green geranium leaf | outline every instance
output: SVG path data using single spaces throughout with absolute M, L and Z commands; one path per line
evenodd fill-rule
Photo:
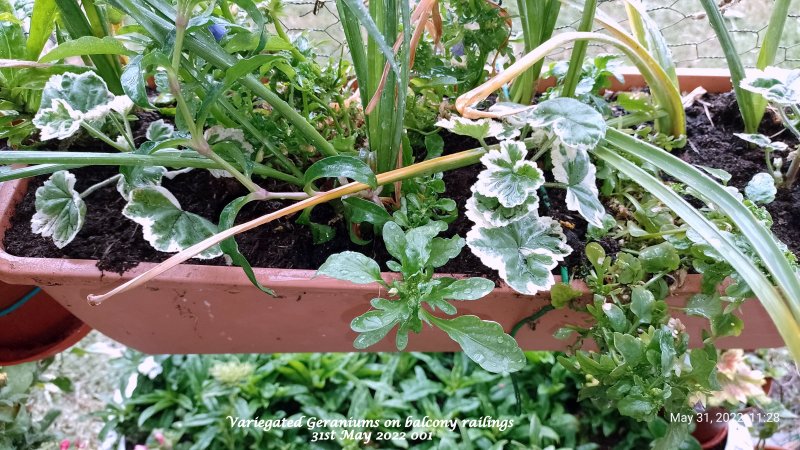
M 474 277 L 471 278 L 456 280 L 445 287 L 438 289 L 438 293 L 443 299 L 462 300 L 477 300 L 489 294 L 494 289 L 495 285 L 493 281 L 482 278 Z
M 76 180 L 74 175 L 66 171 L 60 171 L 54 173 L 43 185 L 36 190 L 35 197 L 35 205 L 36 211 L 31 222 L 32 231 L 45 237 L 52 237 L 54 243 L 58 248 L 62 248 L 71 242 L 85 223 L 86 206 L 79 193 L 75 191 L 74 187 Z
M 487 167 L 478 176 L 475 186 L 476 192 L 484 196 L 497 198 L 503 207 L 512 208 L 523 204 L 532 196 L 536 196 L 536 191 L 544 182 L 543 172 L 537 168 L 536 163 L 526 160 L 527 149 L 524 143 L 516 141 L 503 141 L 500 145 L 500 149 L 496 151 L 490 151 L 481 158 L 482 163 Z
M 762 204 L 768 204 L 775 200 L 777 190 L 774 179 L 770 174 L 762 172 L 755 175 L 748 183 L 745 188 L 745 195 L 747 198 L 755 203 Z
M 663 271 L 675 271 L 680 265 L 680 257 L 672 244 L 668 242 L 663 243 L 647 247 L 640 252 L 639 256 L 643 269 L 649 273 L 657 273 Z
M 617 274 L 619 283 L 624 284 L 632 284 L 640 281 L 644 278 L 645 274 L 640 261 L 637 257 L 627 253 L 622 252 L 617 255 L 617 259 L 614 264 L 613 271 Z
M 528 122 L 533 128 L 549 127 L 552 131 L 566 146 L 581 150 L 592 150 L 605 135 L 606 123 L 601 114 L 593 108 L 586 104 L 571 98 L 560 97 L 540 103 L 530 114 Z
M 732 313 L 726 313 L 713 317 L 711 320 L 711 328 L 712 332 L 715 337 L 734 336 L 740 335 L 744 327 L 744 323 L 741 318 Z
M 769 102 L 783 106 L 787 106 L 800 104 L 800 69 L 795 69 L 791 70 L 774 67 L 768 67 L 764 70 L 755 70 L 751 74 L 741 81 L 740 86 L 744 89 L 761 95 Z
M 488 321 L 483 321 L 478 316 L 466 315 L 451 319 L 442 319 L 431 315 L 427 315 L 428 320 L 434 325 L 446 332 L 454 341 L 458 342 L 465 354 L 487 371 L 495 373 L 509 373 L 518 371 L 525 366 L 526 358 L 514 338 L 505 333 L 499 323 Z
M 144 238 L 157 250 L 164 252 L 179 252 L 218 233 L 218 228 L 211 222 L 195 214 L 183 211 L 177 199 L 165 188 L 158 186 L 152 186 L 134 189 L 130 195 L 130 199 L 122 211 L 123 215 L 142 226 Z M 222 255 L 221 249 L 216 245 L 196 255 L 201 259 L 211 259 Z
M 531 215 L 525 219 L 514 222 L 507 226 L 496 228 L 488 228 L 475 225 L 467 235 L 467 243 L 471 249 L 481 260 L 487 266 L 498 271 L 502 279 L 518 292 L 531 295 L 551 287 L 555 282 L 551 270 L 573 250 L 566 244 L 566 239 L 558 222 L 549 217 L 538 217 Z
M 363 161 L 357 158 L 350 156 L 339 155 L 327 157 L 318 161 L 308 168 L 304 177 L 304 185 L 307 187 L 316 180 L 323 178 L 333 178 L 342 177 L 351 179 L 366 184 L 372 188 L 377 187 L 377 180 L 375 175 L 367 164 Z
M 372 259 L 360 253 L 348 251 L 329 256 L 323 265 L 317 271 L 316 276 L 322 275 L 359 284 L 367 284 L 376 282 L 383 283 L 379 265 Z
M 601 308 L 603 312 L 609 320 L 613 329 L 618 332 L 626 331 L 629 326 L 629 324 L 622 309 L 616 305 L 612 303 L 603 303 Z
M 412 314 L 406 302 L 400 301 L 392 301 L 380 298 L 375 298 L 370 302 L 375 309 L 367 312 L 358 317 L 354 318 L 351 322 L 351 329 L 361 334 L 354 340 L 354 347 L 358 349 L 364 349 L 378 342 L 384 338 L 394 326 L 408 320 Z M 403 350 L 406 345 L 398 345 L 398 350 Z M 402 340 L 399 344 L 407 343 L 407 337 Z
M 649 399 L 640 395 L 629 395 L 618 402 L 617 406 L 620 414 L 631 417 L 637 420 L 642 421 L 647 419 L 657 412 L 658 405 L 655 404 Z
M 489 227 L 499 227 L 504 226 L 538 211 L 539 200 L 538 195 L 534 194 L 529 196 L 523 203 L 517 206 L 509 208 L 503 206 L 496 197 L 485 196 L 475 191 L 474 184 L 472 188 L 473 194 L 467 201 L 466 206 L 466 216 L 474 223 Z
M 591 163 L 588 153 L 583 150 L 557 145 L 551 150 L 551 157 L 553 165 L 553 175 L 556 181 L 567 185 L 566 203 L 569 210 L 576 211 L 593 226 L 602 227 L 606 212 L 598 197 L 599 193 L 596 184 L 596 167 Z

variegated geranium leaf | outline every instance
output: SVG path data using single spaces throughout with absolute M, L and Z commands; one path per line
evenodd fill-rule
M 555 145 L 551 151 L 551 158 L 553 165 L 553 176 L 556 181 L 567 185 L 566 203 L 569 210 L 576 211 L 588 222 L 597 227 L 602 227 L 603 221 L 606 211 L 599 199 L 596 184 L 596 169 L 586 151 L 573 148 L 562 145 Z
M 63 140 L 73 135 L 80 129 L 82 118 L 82 114 L 74 109 L 64 99 L 52 99 L 49 107 L 39 109 L 32 122 L 40 131 L 40 139 L 44 141 L 52 139 L 56 139 Z
M 130 194 L 133 189 L 150 186 L 160 186 L 163 178 L 167 174 L 167 169 L 162 166 L 126 166 L 121 171 L 122 175 L 117 184 L 117 190 L 126 201 L 130 201 Z
M 500 145 L 500 150 L 490 151 L 480 159 L 486 168 L 478 176 L 475 186 L 476 192 L 485 196 L 497 198 L 502 206 L 510 208 L 524 204 L 530 196 L 536 196 L 536 191 L 544 182 L 544 177 L 542 171 L 538 169 L 536 163 L 525 159 L 527 149 L 524 143 L 516 141 L 503 141 Z
M 748 76 L 741 81 L 740 86 L 744 89 L 761 95 L 768 101 L 775 104 L 786 106 L 800 104 L 800 69 L 783 69 L 775 67 L 768 67 L 764 70 L 755 70 Z
M 104 81 L 93 72 L 89 71 L 81 74 L 67 73 L 61 75 L 53 75 L 47 82 L 42 92 L 42 98 L 39 109 L 33 120 L 34 125 L 41 131 L 41 140 L 47 140 L 55 138 L 64 139 L 73 135 L 85 123 L 93 127 L 98 128 L 103 125 L 106 117 L 111 113 L 128 114 L 134 105 L 128 96 L 115 96 L 109 92 Z
M 763 204 L 768 204 L 775 200 L 775 198 L 777 191 L 774 177 L 768 173 L 761 172 L 755 175 L 748 183 L 745 188 L 745 194 L 748 199 L 756 203 Z
M 173 125 L 166 123 L 163 119 L 159 119 L 150 123 L 146 132 L 146 139 L 153 142 L 163 141 L 169 139 L 173 136 L 175 129 Z
M 504 128 L 501 122 L 491 120 L 486 118 L 473 120 L 455 116 L 449 119 L 440 119 L 436 124 L 436 126 L 444 128 L 455 134 L 467 136 L 476 139 L 483 139 L 496 136 L 504 132 Z
M 68 73 L 51 76 L 42 91 L 42 105 L 50 105 L 55 98 L 63 100 L 76 110 L 85 113 L 101 105 L 107 104 L 113 100 L 114 96 L 108 91 L 106 82 L 91 70 L 80 74 Z
M 86 212 L 86 206 L 80 195 L 74 188 L 76 180 L 74 175 L 66 171 L 55 172 L 35 193 L 35 206 L 36 210 L 31 223 L 32 231 L 45 237 L 52 237 L 54 244 L 61 249 L 73 240 L 84 224 Z
M 134 189 L 130 194 L 130 199 L 122 211 L 123 215 L 142 226 L 144 238 L 157 250 L 164 252 L 179 252 L 210 237 L 218 232 L 218 227 L 206 219 L 192 213 L 182 210 L 179 201 L 166 189 L 159 186 L 150 186 Z M 197 255 L 198 259 L 208 259 L 221 256 L 222 252 L 217 244 Z
M 496 197 L 485 196 L 475 191 L 474 185 L 473 188 L 473 195 L 466 201 L 466 214 L 469 219 L 477 224 L 490 227 L 499 227 L 507 225 L 528 215 L 537 211 L 538 207 L 538 195 L 534 194 L 529 196 L 522 204 L 509 208 L 503 206 Z
M 511 287 L 518 292 L 531 295 L 550 288 L 555 282 L 551 270 L 573 250 L 566 243 L 566 238 L 558 222 L 549 217 L 539 217 L 532 215 L 503 227 L 492 228 L 476 225 L 467 233 L 467 243 L 474 254 L 478 256 L 485 265 L 498 271 L 502 279 Z
M 534 128 L 547 127 L 558 137 L 561 142 L 570 147 L 583 150 L 592 150 L 604 138 L 606 130 L 606 122 L 598 111 L 586 104 L 571 98 L 555 98 L 541 103 L 531 112 L 527 115 L 529 124 Z
M 213 126 L 205 131 L 204 135 L 208 142 L 220 156 L 226 159 L 238 162 L 241 166 L 246 168 L 251 159 L 254 149 L 252 145 L 246 139 L 243 131 L 239 129 L 227 128 L 220 126 Z M 231 174 L 225 170 L 221 169 L 209 169 L 209 171 L 214 177 L 218 178 L 222 177 L 231 178 Z

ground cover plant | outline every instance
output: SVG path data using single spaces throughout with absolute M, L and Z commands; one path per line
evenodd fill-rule
M 56 26 L 60 44 L 39 57 L 41 35 L 30 33 L 24 46 L 19 18 L 6 16 L 3 37 L 15 47 L 7 59 L 39 59 L 35 64 L 16 62 L 2 73 L 11 107 L 10 124 L 26 128 L 8 142 L 20 146 L 35 129 L 40 148 L 0 151 L 0 181 L 48 175 L 35 192 L 30 231 L 67 250 L 85 225 L 92 195 L 114 186 L 124 204 L 119 214 L 140 226 L 143 239 L 159 252 L 174 254 L 156 267 L 111 291 L 88 296 L 95 305 L 143 284 L 188 259 L 219 259 L 240 267 L 265 296 L 276 294 L 255 275 L 235 236 L 290 215 L 320 245 L 335 239 L 339 220 L 356 249 L 372 242 L 386 249 L 380 262 L 354 249 L 332 254 L 317 268 L 317 276 L 383 286 L 387 293 L 351 322 L 356 348 L 367 349 L 396 330 L 396 349 L 405 350 L 409 334 L 430 326 L 446 332 L 479 367 L 496 374 L 520 373 L 526 366 L 526 355 L 500 325 L 473 315 L 457 315 L 459 301 L 480 301 L 494 289 L 493 274 L 521 295 L 550 291 L 551 305 L 531 317 L 564 307 L 586 311 L 595 320 L 589 327 L 567 326 L 557 336 L 572 339 L 574 351 L 558 359 L 562 367 L 597 382 L 583 387 L 580 395 L 634 420 L 652 422 L 660 413 L 694 414 L 691 398 L 718 390 L 715 339 L 740 333 L 743 323 L 735 311 L 747 298 L 759 298 L 795 358 L 800 361 L 800 283 L 795 255 L 771 234 L 772 219 L 764 206 L 776 195 L 776 186 L 791 190 L 800 166 L 794 157 L 784 175 L 782 154 L 789 147 L 756 134 L 747 118 L 742 138 L 765 149 L 768 173 L 756 175 L 741 193 L 722 169 L 690 165 L 670 152 L 686 143 L 686 117 L 673 63 L 663 37 L 638 1 L 625 1 L 629 29 L 603 14 L 592 0 L 581 4 L 519 1 L 525 53 L 515 55 L 509 47 L 511 21 L 503 7 L 487 1 L 336 1 L 351 60 L 320 63 L 308 41 L 288 36 L 278 20 L 281 2 L 258 5 L 248 0 L 207 4 L 191 0 L 110 0 L 107 5 L 78 9 L 70 2 L 56 2 L 63 18 L 87 25 L 61 27 L 34 7 L 30 20 L 47 35 Z M 798 139 L 798 71 L 768 71 L 735 82 L 740 107 L 746 108 L 742 91 L 761 95 Z M 229 180 L 238 194 L 213 218 L 186 210 L 167 184 L 177 177 L 194 179 L 207 172 L 214 178 Z M 689 349 L 687 332 L 664 301 L 690 272 L 702 275 L 701 291 L 691 298 L 683 311 L 709 319 L 702 348 Z M 590 41 L 614 46 L 643 74 L 650 93 L 603 95 L 616 73 L 614 56 L 584 58 Z M 671 422 L 652 432 L 656 448 L 696 447 L 688 423 Z M 463 208 L 447 195 L 447 172 L 470 166 L 479 168 Z M 437 270 L 468 251 L 484 265 L 483 277 L 460 278 L 435 276 Z M 80 190 L 76 189 L 78 168 L 115 165 L 119 171 Z M 578 8 L 583 13 L 578 31 L 552 34 L 561 7 Z M 47 70 L 47 79 L 17 96 L 21 66 Z M 573 45 L 571 60 L 543 68 L 546 55 L 565 45 Z M 250 207 L 278 204 L 274 210 L 244 222 L 236 218 Z M 556 85 L 537 98 L 535 85 L 543 71 L 554 76 Z M 66 147 L 89 137 L 91 148 L 45 150 L 51 141 Z M 470 222 L 464 236 L 446 233 L 462 216 Z M 588 302 L 568 282 L 583 278 L 592 297 Z M 59 61 L 81 56 L 88 65 L 75 70 Z M 556 207 L 573 215 L 571 222 L 555 218 Z M 109 26 L 111 15 L 124 18 L 114 34 Z M 567 240 L 576 223 L 585 231 L 578 239 Z M 317 210 L 330 207 L 333 218 L 321 220 Z M 592 340 L 598 351 L 579 350 L 585 340 Z M 145 111 L 158 111 L 159 119 L 144 121 Z M 382 267 L 400 276 L 385 278 Z M 467 143 L 454 152 L 450 143 Z

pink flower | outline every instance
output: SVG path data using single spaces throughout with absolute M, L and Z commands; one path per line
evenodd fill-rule
M 162 432 L 158 431 L 155 431 L 153 435 L 155 439 L 158 443 L 160 446 L 164 446 L 166 444 L 166 440 Z
M 67 450 L 69 449 L 71 444 L 69 440 L 67 439 L 65 439 L 61 441 L 59 449 L 62 450 Z
M 134 450 L 148 450 L 146 446 L 144 445 L 136 445 L 134 448 Z

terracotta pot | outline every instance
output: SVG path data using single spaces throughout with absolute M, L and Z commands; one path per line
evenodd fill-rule
M 314 271 L 282 269 L 255 269 L 256 276 L 280 295 L 274 300 L 254 288 L 239 268 L 203 266 L 185 264 L 175 268 L 144 286 L 117 296 L 98 306 L 90 306 L 85 299 L 88 294 L 101 293 L 155 266 L 145 262 L 123 275 L 102 273 L 95 267 L 96 261 L 84 260 L 23 258 L 10 255 L 0 249 L 0 280 L 13 283 L 38 285 L 77 317 L 113 339 L 138 350 L 150 353 L 244 353 L 353 351 L 352 343 L 356 335 L 348 327 L 351 320 L 369 309 L 369 300 L 385 293 L 376 285 L 359 285 L 323 278 L 312 279 Z M 550 301 L 547 292 L 534 296 L 523 296 L 504 286 L 479 302 L 460 302 L 458 309 L 461 314 L 472 314 L 501 323 L 506 330 Z M 723 348 L 772 347 L 784 345 L 771 320 L 758 302 L 750 300 L 741 309 L 748 324 L 740 337 L 721 339 L 717 345 Z M 569 344 L 552 336 L 563 324 L 583 324 L 588 322 L 588 316 L 569 310 L 558 310 L 545 315 L 534 329 L 524 327 L 517 336 L 522 348 L 533 350 L 563 349 Z M 425 327 L 423 333 L 410 336 L 407 351 L 454 351 L 459 347 L 440 330 Z M 27 180 L 0 184 L 0 243 L 17 202 L 24 196 Z M 693 78 L 682 78 L 682 87 L 690 91 L 701 80 L 709 91 L 730 89 L 729 77 Z M 681 308 L 690 296 L 699 291 L 700 276 L 690 276 L 668 301 Z M 681 317 L 693 337 L 692 345 L 700 345 L 700 329 L 708 327 L 705 318 Z M 369 351 L 396 351 L 391 337 L 371 347 Z M 637 86 L 637 75 L 630 75 L 628 88 Z M 589 297 L 585 284 L 573 283 Z
M 700 422 L 696 422 L 696 426 L 692 434 L 699 442 L 702 449 L 706 450 L 714 448 L 723 443 L 727 436 L 728 432 L 728 422 L 709 420 L 718 416 L 718 413 L 723 413 L 727 412 L 721 408 L 711 408 L 703 414 L 706 419 Z
M 44 292 L 39 291 L 20 306 L 7 314 L 0 317 L 0 366 L 12 365 L 46 358 L 62 351 L 79 341 L 92 329 Z M 33 290 L 33 286 L 11 285 L 0 282 L 0 310 L 7 310 Z

